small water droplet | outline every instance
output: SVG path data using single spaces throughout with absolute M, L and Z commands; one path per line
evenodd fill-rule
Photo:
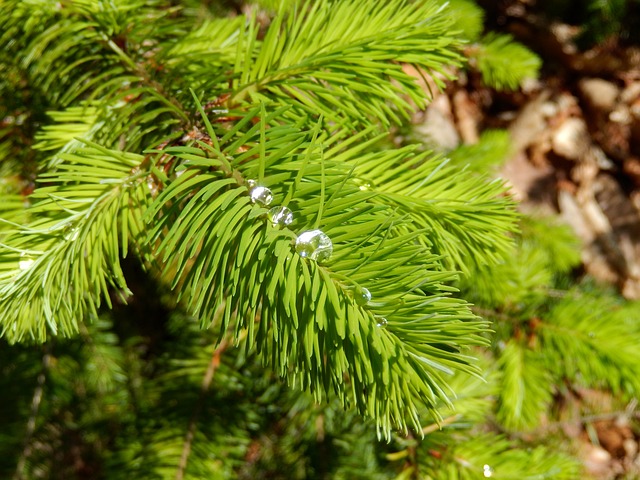
M 213 109 L 212 112 L 213 114 L 218 115 L 224 115 L 229 113 L 229 110 L 227 109 Z
M 588 335 L 591 338 L 595 338 L 596 336 L 597 335 L 593 332 L 589 332 Z
M 149 190 L 152 197 L 154 198 L 157 196 L 159 189 L 158 183 L 155 180 L 151 174 L 147 178 L 147 186 Z
M 493 468 L 489 465 L 485 464 L 483 467 L 483 474 L 485 478 L 487 478 L 492 477 L 494 472 Z
M 265 206 L 267 206 L 271 203 L 273 199 L 273 195 L 270 189 L 266 187 L 262 186 L 255 186 L 250 190 L 250 194 L 252 202 Z
M 268 217 L 271 222 L 274 226 L 285 226 L 290 225 L 293 221 L 293 213 L 288 207 L 281 206 L 271 208 L 268 212 Z
M 357 304 L 361 306 L 366 305 L 372 298 L 370 291 L 366 288 L 358 286 L 354 293 L 354 298 Z
M 331 257 L 333 250 L 332 242 L 326 234 L 320 230 L 312 230 L 303 232 L 299 235 L 296 241 L 296 250 L 299 255 L 320 262 L 326 261 Z
M 25 270 L 31 267 L 35 260 L 32 256 L 26 253 L 22 253 L 20 256 L 19 267 L 21 270 Z
M 136 184 L 140 182 L 140 178 L 137 176 L 141 173 L 141 169 L 138 165 L 131 170 L 129 177 L 125 180 L 125 183 L 124 183 L 127 188 L 131 188 L 136 186 Z
M 377 326 L 381 328 L 386 328 L 388 323 L 387 319 L 383 317 L 379 317 L 378 320 Z
M 70 225 L 66 225 L 63 230 L 63 236 L 65 240 L 69 241 L 73 241 L 77 238 L 79 233 L 78 228 L 75 228 Z
M 372 189 L 373 188 L 373 184 L 374 183 L 369 180 L 360 178 L 356 178 L 354 181 L 358 186 L 361 191 L 367 191 Z
M 251 189 L 257 186 L 257 181 L 252 179 L 248 179 L 247 181 L 247 185 L 249 189 Z

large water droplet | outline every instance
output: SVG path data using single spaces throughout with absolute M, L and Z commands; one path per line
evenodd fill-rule
M 293 213 L 288 207 L 281 206 L 271 208 L 268 212 L 268 217 L 271 222 L 274 226 L 285 226 L 290 225 L 293 221 Z
M 253 203 L 256 203 L 264 206 L 268 206 L 272 202 L 273 198 L 273 194 L 272 194 L 271 190 L 266 187 L 262 186 L 256 186 L 250 189 L 250 196 Z
M 378 321 L 377 326 L 381 328 L 386 328 L 388 323 L 387 319 L 383 317 L 378 317 Z
M 372 296 L 369 290 L 366 288 L 358 286 L 354 293 L 354 298 L 357 304 L 361 306 L 365 305 L 371 300 Z
M 488 478 L 493 476 L 494 471 L 493 469 L 490 465 L 486 464 L 483 467 L 483 474 L 485 478 Z
M 32 256 L 26 253 L 22 253 L 20 256 L 19 267 L 21 270 L 25 270 L 31 267 L 35 260 Z
M 309 230 L 311 231 L 306 231 L 299 235 L 296 241 L 296 250 L 299 255 L 320 262 L 326 261 L 331 257 L 333 250 L 332 242 L 326 234 L 320 230 Z

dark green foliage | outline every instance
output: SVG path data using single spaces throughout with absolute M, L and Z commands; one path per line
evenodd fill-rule
M 556 2 L 544 2 L 542 5 L 549 16 L 580 27 L 578 42 L 581 47 L 588 48 L 609 40 L 619 41 L 630 44 L 637 43 L 640 38 L 637 30 L 640 23 L 640 2 L 636 0 L 563 0 Z
M 533 443 L 530 457 L 521 444 L 490 427 L 486 418 L 495 418 L 502 430 L 535 424 L 559 381 L 594 384 L 630 395 L 637 389 L 628 363 L 637 360 L 620 326 L 632 328 L 633 305 L 621 307 L 616 328 L 586 316 L 588 324 L 569 321 L 576 305 L 551 299 L 550 293 L 577 262 L 562 233 L 546 238 L 543 223 L 524 223 L 517 256 L 510 255 L 519 217 L 503 183 L 485 175 L 509 150 L 504 132 L 486 132 L 479 144 L 453 150 L 450 161 L 416 145 L 379 149 L 391 125 L 402 124 L 431 98 L 402 65 L 435 77 L 439 87 L 464 60 L 465 42 L 481 39 L 481 12 L 470 2 L 453 2 L 449 10 L 438 2 L 372 1 L 264 2 L 273 12 L 220 17 L 223 12 L 239 13 L 240 5 L 220 4 L 211 9 L 198 1 L 122 0 L 5 0 L 0 11 L 0 158 L 5 182 L 0 193 L 0 298 L 1 358 L 0 476 L 19 479 L 294 478 L 444 478 L 478 478 L 487 464 L 507 478 L 577 478 L 574 460 Z M 493 87 L 515 87 L 538 67 L 529 52 L 499 37 L 483 37 L 471 58 Z M 318 261 L 302 256 L 295 243 L 304 231 L 322 229 L 333 241 L 333 255 Z M 573 351 L 578 372 L 548 369 L 554 347 Z M 292 224 L 273 225 L 267 210 L 283 205 L 295 212 Z M 588 354 L 616 364 L 617 374 L 603 378 L 603 365 L 584 363 Z M 273 205 L 252 201 L 254 182 L 271 190 Z M 616 342 L 595 344 L 589 337 L 593 325 Z M 504 51 L 515 52 L 520 62 L 514 72 L 504 68 Z M 581 335 L 554 336 L 553 327 Z M 625 355 L 612 358 L 613 349 L 624 347 Z

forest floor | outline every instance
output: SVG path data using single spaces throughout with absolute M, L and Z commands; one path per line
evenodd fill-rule
M 476 143 L 484 130 L 497 128 L 509 129 L 512 140 L 512 150 L 500 173 L 509 183 L 524 212 L 557 215 L 570 226 L 581 240 L 584 272 L 599 281 L 615 286 L 626 299 L 640 300 L 640 45 L 625 44 L 615 36 L 602 43 L 581 49 L 574 42 L 580 32 L 579 27 L 551 20 L 528 6 L 531 2 L 511 1 L 499 13 L 495 25 L 537 53 L 543 62 L 540 78 L 526 83 L 517 92 L 499 93 L 483 86 L 478 73 L 471 68 L 457 73 L 460 79 L 449 84 L 445 92 L 436 95 L 428 110 L 415 119 L 430 124 L 425 135 L 444 151 L 456 144 Z M 579 421 L 567 421 L 561 425 L 564 435 L 582 458 L 587 471 L 596 479 L 640 478 L 638 411 L 634 404 L 623 412 L 599 413 Z M 598 403 L 600 412 L 610 411 L 611 398 L 601 392 L 589 391 L 570 401 Z

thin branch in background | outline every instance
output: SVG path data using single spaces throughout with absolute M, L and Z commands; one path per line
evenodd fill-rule
M 46 371 L 48 370 L 50 362 L 50 345 L 46 344 L 42 361 L 42 369 L 38 376 L 35 390 L 32 399 L 29 418 L 27 423 L 23 448 L 17 463 L 16 470 L 11 480 L 23 480 L 23 473 L 26 463 L 32 452 L 31 440 L 36 428 L 36 422 L 42 399 L 46 378 Z
M 227 340 L 223 340 L 214 350 L 206 372 L 203 378 L 200 394 L 195 409 L 191 418 L 185 439 L 179 465 L 176 474 L 176 480 L 183 480 L 196 430 L 196 426 L 203 407 L 204 400 L 213 380 L 214 374 L 221 362 L 221 357 L 228 344 Z

